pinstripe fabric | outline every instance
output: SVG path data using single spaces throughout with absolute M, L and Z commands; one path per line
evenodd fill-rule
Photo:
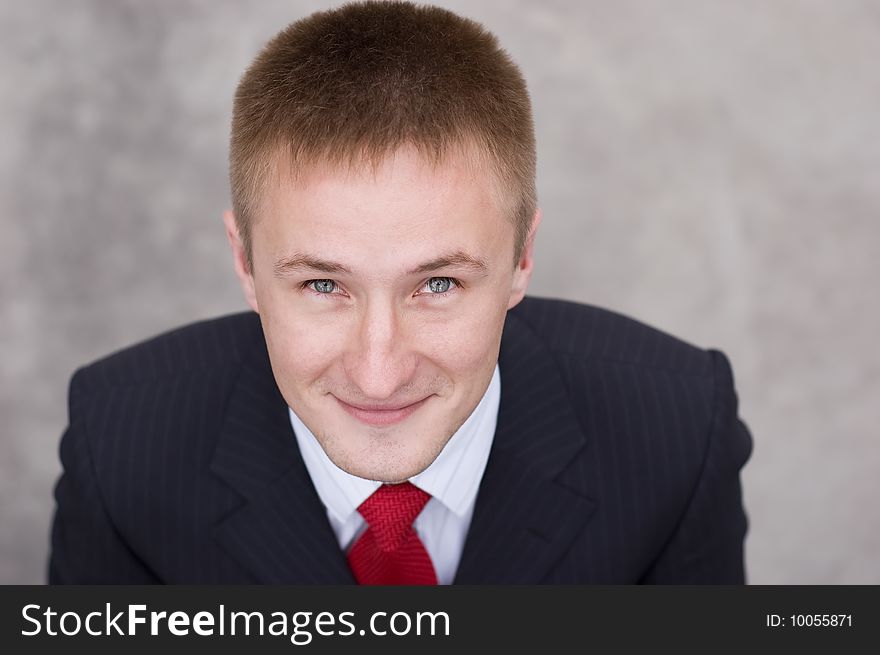
M 720 352 L 700 350 L 631 319 L 598 308 L 554 300 L 527 298 L 507 316 L 499 358 L 503 389 L 496 432 L 455 583 L 742 583 L 746 525 L 738 473 L 750 454 L 751 437 L 739 418 L 730 365 Z M 285 403 L 274 382 L 258 317 L 250 312 L 188 326 L 117 353 L 76 372 L 69 389 L 70 422 L 60 445 L 64 473 L 56 486 L 49 578 L 52 583 L 350 583 L 354 582 L 296 446 Z

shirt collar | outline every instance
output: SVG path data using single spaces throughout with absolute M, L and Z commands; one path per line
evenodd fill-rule
M 499 368 L 497 363 L 489 386 L 475 409 L 446 444 L 437 457 L 425 470 L 411 478 L 410 482 L 430 494 L 458 516 L 463 516 L 474 501 L 488 458 L 496 428 L 501 389 Z M 291 408 L 289 408 L 290 419 L 304 462 L 321 501 L 339 522 L 346 522 L 361 503 L 380 486 L 381 482 L 364 479 L 350 474 L 336 466 L 326 454 L 312 433 Z

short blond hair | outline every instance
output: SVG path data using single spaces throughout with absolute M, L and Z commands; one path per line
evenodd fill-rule
M 440 8 L 395 1 L 353 2 L 332 10 L 317 12 L 290 25 L 268 42 L 243 75 L 235 94 L 230 146 L 230 181 L 233 208 L 250 267 L 252 263 L 252 224 L 260 205 L 259 200 L 281 156 L 291 172 L 318 163 L 357 166 L 367 162 L 375 166 L 403 145 L 412 145 L 436 164 L 455 149 L 475 150 L 487 163 L 506 199 L 504 206 L 515 226 L 515 263 L 521 255 L 536 208 L 536 149 L 530 100 L 523 75 L 493 35 L 480 24 Z

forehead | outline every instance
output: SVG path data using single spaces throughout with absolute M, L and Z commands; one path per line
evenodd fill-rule
M 494 225 L 506 215 L 503 198 L 493 170 L 483 159 L 461 149 L 451 150 L 441 159 L 435 160 L 422 154 L 414 147 L 403 147 L 375 162 L 355 162 L 337 163 L 324 161 L 300 166 L 279 162 L 274 184 L 266 185 L 261 200 L 260 221 L 303 228 L 309 225 L 344 228 L 359 231 L 390 229 L 402 231 L 441 219 L 450 228 L 460 223 Z

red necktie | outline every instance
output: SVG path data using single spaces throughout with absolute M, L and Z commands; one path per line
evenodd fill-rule
M 361 504 L 358 510 L 367 522 L 368 527 L 351 548 L 348 555 L 349 565 L 359 585 L 437 585 L 436 575 L 428 553 L 412 527 L 413 522 L 430 498 L 429 494 L 408 482 L 397 484 L 384 484 Z

